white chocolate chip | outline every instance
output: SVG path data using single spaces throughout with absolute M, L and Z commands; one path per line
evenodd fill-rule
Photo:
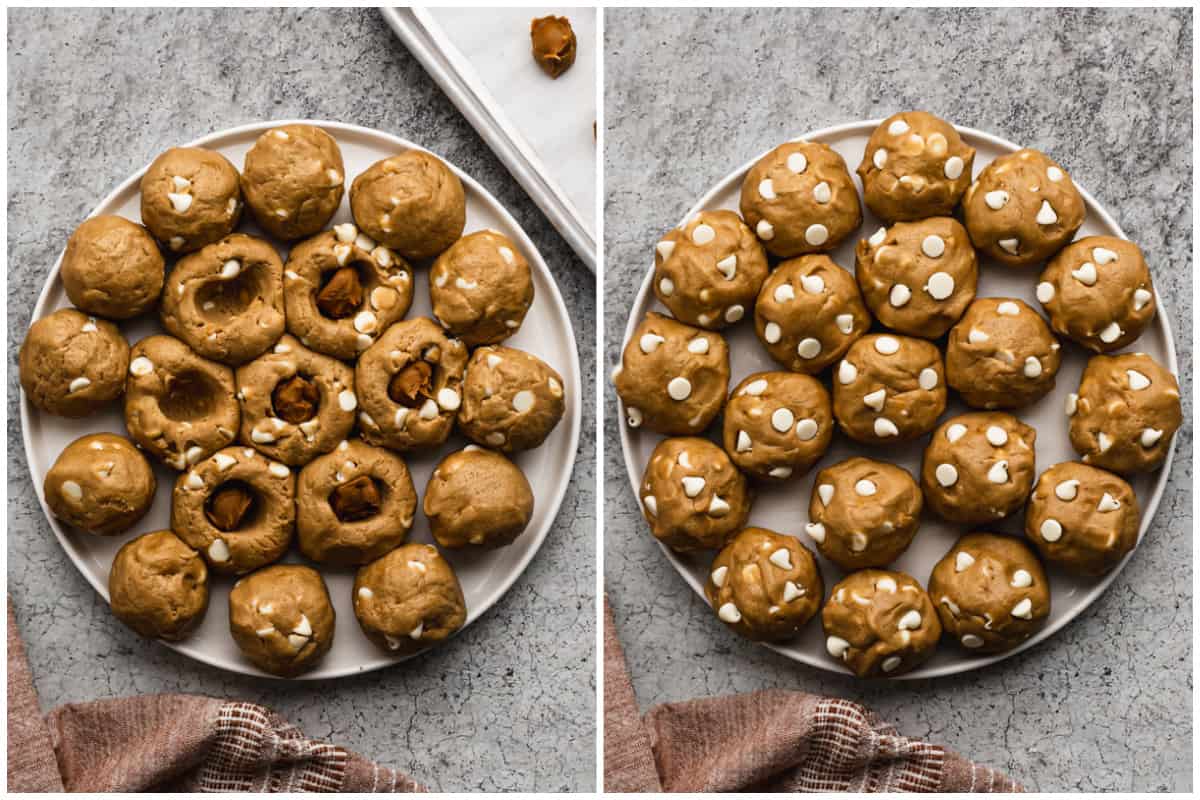
M 1151 292 L 1142 288 L 1138 288 L 1134 293 L 1134 311 L 1140 311 L 1154 298 Z
M 794 415 L 789 409 L 780 407 L 774 411 L 771 418 L 772 427 L 780 433 L 784 433 L 790 430 L 794 420 Z
M 825 286 L 823 279 L 818 275 L 801 276 L 801 286 L 807 293 L 814 294 L 819 294 L 824 290 Z
M 1040 376 L 1043 370 L 1040 360 L 1034 356 L 1028 356 L 1025 360 L 1023 367 L 1023 373 L 1027 378 L 1034 379 Z
M 227 562 L 230 558 L 230 552 L 227 544 L 223 539 L 217 538 L 209 545 L 207 552 L 210 559 L 215 562 L 220 563 Z
M 875 340 L 874 347 L 877 352 L 883 355 L 893 355 L 898 352 L 900 345 L 898 340 L 889 336 L 881 336 Z
M 1099 502 L 1097 507 L 1098 511 L 1102 513 L 1119 509 L 1121 505 L 1110 493 L 1105 492 Z
M 186 194 L 171 192 L 167 196 L 172 205 L 175 212 L 182 214 L 187 212 L 192 204 L 193 198 L 190 194 Z
M 664 337 L 658 335 L 653 333 L 646 333 L 641 336 L 639 340 L 639 348 L 645 354 L 649 354 L 655 351 L 659 345 L 665 341 Z
M 1006 205 L 1009 199 L 1009 195 L 1006 191 L 1000 190 L 993 190 L 985 194 L 984 199 L 987 206 L 993 210 L 1000 210 Z
M 737 259 L 736 254 L 732 254 L 717 262 L 716 267 L 722 274 L 726 280 L 732 281 L 736 275 Z
M 223 453 L 218 453 L 213 457 L 216 465 L 219 471 L 223 472 L 234 466 L 237 462 L 236 458 Z
M 186 242 L 183 237 L 173 236 L 169 241 L 169 246 L 173 251 L 177 251 L 183 247 Z
M 768 387 L 768 382 L 764 379 L 757 379 L 743 387 L 742 394 L 754 396 L 760 396 L 765 392 Z
M 66 480 L 61 485 L 61 490 L 63 495 L 74 502 L 78 502 L 82 500 L 83 493 L 80 485 L 76 481 Z
M 836 636 L 829 636 L 826 641 L 826 647 L 827 651 L 832 657 L 845 659 L 850 648 L 850 643 L 846 640 Z
M 1036 222 L 1040 225 L 1052 225 L 1058 221 L 1058 216 L 1048 201 L 1044 199 L 1036 217 Z
M 1123 331 L 1115 321 L 1101 331 L 1099 335 L 1100 340 L 1108 345 L 1118 340 L 1123 335 Z
M 818 496 L 821 501 L 823 506 L 828 506 L 832 499 L 835 493 L 835 487 L 830 484 L 821 484 L 817 486 Z
M 689 498 L 694 498 L 702 492 L 706 484 L 705 478 L 697 476 L 686 476 L 681 479 L 685 494 Z
M 874 166 L 881 171 L 885 166 L 887 162 L 888 154 L 886 150 L 881 147 L 874 152 L 872 159 Z
M 90 379 L 81 376 L 76 378 L 71 381 L 68 387 L 68 393 L 73 393 L 86 388 L 91 385 Z
M 1062 170 L 1055 166 L 1051 166 L 1047 168 L 1047 176 L 1050 181 L 1055 182 L 1060 182 L 1064 176 Z
M 714 493 L 711 499 L 708 509 L 708 513 L 715 517 L 721 517 L 727 514 L 731 509 L 728 503 Z
M 779 548 L 770 555 L 768 560 L 773 564 L 783 570 L 791 570 L 793 567 L 790 558 L 790 552 L 785 548 Z
M 798 438 L 803 441 L 809 441 L 816 437 L 819 429 L 818 424 L 815 419 L 809 418 L 803 418 L 796 425 L 795 431 Z
M 1130 388 L 1135 391 L 1140 391 L 1148 388 L 1151 384 L 1150 379 L 1142 373 L 1136 370 L 1131 369 L 1126 371 L 1127 376 Z
M 430 420 L 436 418 L 439 413 L 437 403 L 432 399 L 427 399 L 421 408 L 418 415 L 420 419 Z
M 789 155 L 786 161 L 786 165 L 790 171 L 796 174 L 803 173 L 807 167 L 807 160 L 805 154 L 796 152 Z
M 515 262 L 515 256 L 512 250 L 508 247 L 500 246 L 498 251 L 504 261 L 509 265 L 513 265 Z
M 525 413 L 532 409 L 535 399 L 533 392 L 528 390 L 522 390 L 515 394 L 512 401 L 513 408 L 519 413 Z
M 672 240 L 666 239 L 656 243 L 656 251 L 664 262 L 670 258 L 675 248 L 675 242 Z
M 694 228 L 692 234 L 692 241 L 697 245 L 706 245 L 712 242 L 715 238 L 715 230 L 707 224 L 701 223 Z M 763 182 L 769 184 L 769 180 Z
M 1014 301 L 1006 301 L 999 303 L 996 310 L 998 314 L 1010 316 L 1019 316 L 1020 312 L 1019 306 Z
M 154 366 L 150 359 L 144 356 L 137 356 L 130 364 L 130 373 L 136 376 L 145 376 L 154 371 Z
M 1098 278 L 1097 270 L 1094 264 L 1090 262 L 1085 262 L 1078 268 L 1071 271 L 1071 275 L 1081 283 L 1087 286 L 1092 286 L 1097 282 Z
M 1141 431 L 1139 441 L 1142 447 L 1147 448 L 1153 447 L 1164 435 L 1164 431 L 1159 429 L 1146 428 Z
M 848 361 L 844 360 L 839 364 L 838 375 L 838 380 L 843 385 L 847 385 L 855 381 L 858 373 L 856 366 Z
M 742 619 L 742 615 L 735 605 L 731 602 L 727 602 L 721 606 L 718 612 L 719 618 L 723 621 L 730 624 L 736 624 Z
M 769 201 L 778 198 L 774 190 L 773 181 L 769 178 L 760 181 L 758 188 L 758 192 L 762 198 Z
M 930 258 L 939 258 L 945 253 L 945 241 L 939 236 L 931 234 L 925 237 L 922 242 L 921 249 L 924 255 Z
M 752 442 L 747 432 L 743 430 L 740 430 L 737 435 L 736 450 L 738 452 L 744 452 L 749 451 L 752 447 Z
M 1063 529 L 1060 523 L 1056 520 L 1052 518 L 1047 518 L 1040 526 L 1039 531 L 1043 539 L 1048 542 L 1055 542 L 1059 540 L 1063 533 Z
M 1017 255 L 1019 248 L 1019 239 L 1016 238 L 1000 239 L 997 243 L 1000 248 L 1012 255 Z
M 931 391 L 937 387 L 939 380 L 937 370 L 927 367 L 921 370 L 918 376 L 918 384 L 920 388 L 926 391 Z
M 962 645 L 967 648 L 974 649 L 980 647 L 984 644 L 984 640 L 977 635 L 968 633 L 963 635 L 960 640 Z
M 853 314 L 845 313 L 836 316 L 835 323 L 840 331 L 847 336 L 853 331 L 854 319 Z
M 626 409 L 627 413 L 627 421 L 630 427 L 635 428 L 640 427 L 643 421 L 643 415 L 639 408 L 630 407 Z
M 1018 618 L 1027 619 L 1032 619 L 1032 603 L 1030 598 L 1024 598 L 1011 610 L 1011 615 Z
M 1004 428 L 994 425 L 988 427 L 985 433 L 985 437 L 989 443 L 996 447 L 1000 447 L 1007 443 L 1008 439 L 1008 433 Z
M 915 610 L 908 610 L 900 619 L 897 624 L 898 630 L 916 630 L 920 628 L 922 624 L 922 619 L 920 613 Z
M 890 135 L 897 136 L 904 134 L 909 130 L 908 124 L 902 119 L 897 119 L 890 124 L 887 130 Z
M 886 228 L 881 227 L 867 240 L 872 247 L 877 247 L 885 241 L 886 237 Z
M 808 226 L 805 231 L 805 240 L 809 245 L 816 246 L 822 245 L 828 240 L 829 232 L 826 226 L 819 223 L 815 223 Z
M 680 401 L 686 400 L 691 394 L 692 390 L 692 386 L 689 380 L 683 377 L 675 377 L 669 381 L 667 388 L 668 394 L 673 400 Z
M 673 282 L 670 278 L 664 277 L 659 281 L 659 287 L 661 294 L 665 297 L 669 297 L 673 294 L 675 287 Z
M 1054 285 L 1048 282 L 1040 282 L 1036 288 L 1036 296 L 1038 301 L 1044 305 L 1052 301 L 1056 293 Z
M 952 180 L 956 180 L 962 175 L 965 165 L 963 159 L 957 156 L 951 156 L 945 163 L 943 172 L 946 178 Z
M 885 659 L 881 664 L 881 668 L 884 673 L 888 673 L 892 672 L 900 666 L 902 662 L 902 657 L 894 655 Z
M 955 287 L 955 282 L 952 276 L 945 272 L 939 271 L 930 275 L 929 279 L 924 288 L 927 293 L 936 300 L 945 300 L 953 294 Z
M 724 585 L 728 569 L 726 566 L 721 566 L 712 571 L 711 576 L 711 580 L 714 586 L 721 589 Z
M 819 355 L 822 349 L 821 343 L 817 339 L 809 337 L 802 340 L 798 345 L 797 352 L 800 357 L 807 360 L 815 358 Z
M 886 401 L 886 390 L 882 388 L 863 396 L 863 400 L 866 405 L 877 412 L 881 411 Z
M 768 344 L 775 344 L 781 339 L 782 331 L 779 325 L 773 322 L 768 322 L 764 327 L 763 337 Z
M 955 572 L 960 573 L 971 567 L 975 563 L 975 559 L 968 553 L 964 551 L 960 551 L 956 554 L 955 565 Z
M 783 283 L 774 289 L 773 296 L 775 302 L 782 303 L 790 301 L 795 298 L 795 293 L 793 287 L 787 283 Z
M 1092 249 L 1092 256 L 1095 263 L 1102 266 L 1114 262 L 1118 260 L 1118 254 L 1113 250 L 1101 247 L 1097 247 Z
M 990 482 L 997 484 L 1003 484 L 1009 481 L 1008 464 L 1006 460 L 1001 460 L 994 463 L 987 473 L 987 477 Z
M 458 392 L 446 386 L 437 392 L 437 404 L 443 409 L 447 411 L 454 411 L 458 409 L 461 403 L 461 398 Z
M 1061 500 L 1069 502 L 1076 498 L 1079 484 L 1079 480 L 1072 479 L 1059 482 L 1055 488 L 1055 495 Z
M 648 495 L 643 498 L 643 504 L 646 511 L 652 516 L 657 516 L 657 501 L 655 496 L 651 495 Z
M 745 310 L 743 306 L 738 303 L 727 308 L 724 316 L 726 321 L 730 323 L 734 323 L 742 319 Z
M 353 412 L 357 406 L 357 399 L 355 393 L 349 390 L 344 390 L 339 393 L 338 398 L 339 406 L 344 412 Z
M 948 441 L 952 443 L 957 442 L 967 431 L 966 426 L 960 423 L 954 423 L 947 428 L 945 435 Z
M 1075 393 L 1069 393 L 1065 401 L 1064 406 L 1065 413 L 1068 417 L 1072 416 L 1076 413 L 1078 401 L 1078 395 Z
M 873 430 L 876 436 L 880 438 L 884 438 L 899 435 L 899 431 L 894 422 L 886 418 L 881 417 L 874 420 Z
M 877 485 L 872 481 L 868 479 L 859 479 L 855 485 L 855 491 L 860 496 L 866 497 L 875 495 L 877 491 Z
M 815 201 L 819 204 L 828 204 L 831 200 L 832 194 L 830 185 L 826 181 L 822 181 L 813 188 L 812 194 Z
M 1102 453 L 1108 450 L 1111 446 L 1111 439 L 1104 432 L 1100 432 L 1097 437 L 1097 443 L 1099 451 Z
M 984 332 L 974 328 L 971 328 L 968 333 L 968 341 L 972 344 L 980 344 L 989 341 L 990 337 Z
M 889 293 L 889 302 L 893 307 L 900 308 L 907 304 L 911 298 L 911 291 L 905 284 L 898 284 L 893 285 Z
M 826 536 L 826 530 L 823 524 L 819 523 L 807 523 L 805 526 L 805 531 L 808 536 L 818 543 L 823 543 Z
M 954 485 L 958 479 L 958 471 L 952 464 L 946 463 L 938 465 L 935 471 L 935 475 L 936 479 L 940 485 L 947 488 Z
M 756 232 L 759 238 L 765 241 L 771 241 L 774 237 L 774 227 L 769 221 L 762 219 L 756 224 Z

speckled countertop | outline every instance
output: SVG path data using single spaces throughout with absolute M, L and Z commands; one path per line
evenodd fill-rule
M 1007 772 L 1031 789 L 1047 791 L 1189 791 L 1192 779 L 1192 442 L 1191 417 L 1192 241 L 1191 10 L 1148 11 L 958 10 L 621 10 L 606 13 L 606 369 L 617 362 L 627 315 L 657 240 L 707 188 L 745 160 L 805 130 L 917 108 L 1057 154 L 1150 255 L 1154 280 L 1177 333 L 1185 418 L 1171 475 L 1152 533 L 1103 597 L 1050 641 L 988 669 L 936 681 L 864 684 L 802 666 L 738 638 L 710 620 L 710 611 L 674 571 L 648 535 L 627 480 L 618 437 L 615 393 L 606 388 L 606 583 L 641 705 L 774 687 L 848 696 L 868 704 L 904 733 L 936 741 Z
M 594 370 L 594 279 L 374 10 L 24 10 L 8 12 L 9 229 L 8 533 L 9 587 L 44 711 L 60 703 L 154 692 L 189 692 L 248 700 L 271 706 L 310 735 L 336 742 L 409 773 L 439 790 L 585 791 L 594 785 L 594 474 L 593 403 L 585 402 L 578 465 L 555 526 L 540 553 L 504 598 L 460 637 L 420 659 L 378 672 L 317 686 L 260 680 L 225 673 L 140 639 L 118 622 L 60 549 L 39 509 L 23 455 L 17 404 L 16 353 L 47 271 L 77 223 L 114 186 L 165 148 L 208 132 L 261 119 L 310 117 L 339 120 L 394 132 L 441 153 L 475 177 L 513 213 L 551 265 L 573 318 L 585 377 Z

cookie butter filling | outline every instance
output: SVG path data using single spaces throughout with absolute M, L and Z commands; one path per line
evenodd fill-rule
M 316 416 L 319 405 L 319 393 L 315 384 L 307 376 L 295 375 L 278 383 L 272 393 L 272 405 L 276 416 L 292 424 L 299 424 L 307 421 Z
M 408 408 L 417 408 L 433 397 L 432 381 L 433 373 L 433 367 L 425 361 L 416 361 L 401 370 L 393 376 L 388 385 L 388 395 L 395 402 Z
M 205 515 L 212 524 L 221 531 L 228 532 L 236 531 L 253 516 L 256 499 L 254 491 L 246 484 L 240 481 L 229 481 L 218 487 L 205 504 Z
M 368 475 L 361 475 L 337 487 L 330 495 L 330 505 L 338 519 L 344 522 L 353 522 L 369 518 L 378 514 L 382 501 L 380 489 L 375 480 Z
M 362 279 L 355 264 L 342 267 L 327 273 L 324 284 L 318 293 L 316 302 L 319 310 L 327 317 L 334 319 L 344 319 L 354 314 L 362 304 L 364 293 Z

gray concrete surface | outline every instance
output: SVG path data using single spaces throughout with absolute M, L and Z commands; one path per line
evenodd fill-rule
M 374 10 L 54 11 L 26 9 L 9 12 L 9 230 L 8 532 L 9 586 L 44 710 L 66 702 L 150 692 L 194 692 L 266 703 L 313 736 L 345 745 L 443 790 L 588 790 L 594 786 L 594 403 L 587 401 L 578 465 L 555 528 L 540 553 L 504 599 L 460 637 L 430 655 L 388 670 L 318 686 L 255 680 L 224 673 L 139 639 L 117 622 L 61 550 L 40 512 L 24 461 L 16 402 L 16 355 L 37 292 L 71 230 L 103 195 L 166 147 L 214 130 L 261 119 L 311 117 L 339 120 L 391 131 L 428 146 L 467 170 L 512 211 L 551 265 L 573 316 L 585 377 L 594 368 L 594 279 Z
M 1057 154 L 1150 254 L 1155 283 L 1176 329 L 1186 420 L 1191 420 L 1192 311 L 1191 11 L 907 10 L 736 10 L 717 11 L 611 10 L 606 13 L 606 221 L 605 370 L 616 363 L 629 309 L 656 241 L 706 189 L 743 161 L 805 130 L 917 108 Z M 989 669 L 951 679 L 870 686 L 799 665 L 739 639 L 711 621 L 709 608 L 680 580 L 648 535 L 625 476 L 618 437 L 615 395 L 609 384 L 605 394 L 606 582 L 641 705 L 774 687 L 849 696 L 866 703 L 905 733 L 938 742 L 1006 771 L 1031 790 L 1189 791 L 1192 779 L 1192 429 L 1180 431 L 1176 460 L 1152 534 L 1106 594 L 1053 640 Z

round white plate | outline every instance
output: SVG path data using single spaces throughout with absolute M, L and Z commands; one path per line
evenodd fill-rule
M 566 410 L 563 419 L 541 447 L 514 458 L 532 485 L 536 505 L 528 529 L 511 546 L 492 552 L 473 554 L 445 551 L 461 582 L 468 613 L 464 628 L 478 618 L 504 594 L 528 564 L 548 534 L 569 482 L 579 438 L 582 382 L 571 320 L 551 273 L 537 249 L 512 216 L 483 187 L 451 163 L 464 185 L 467 201 L 466 232 L 492 227 L 516 242 L 532 267 L 536 298 L 519 332 L 504 343 L 531 352 L 559 371 L 565 380 Z M 45 474 L 64 447 L 79 436 L 103 430 L 126 434 L 120 400 L 94 416 L 79 420 L 62 419 L 36 411 L 22 393 L 21 418 L 26 455 L 40 502 L 58 539 L 78 569 L 107 601 L 110 564 L 120 546 L 141 533 L 168 528 L 172 489 L 178 473 L 155 463 L 158 491 L 150 512 L 131 532 L 115 537 L 93 537 L 59 523 L 46 509 L 42 488 Z M 345 162 L 347 183 L 376 161 L 419 146 L 387 133 L 346 124 L 306 120 L 255 123 L 208 135 L 189 144 L 216 150 L 240 168 L 245 154 L 263 131 L 294 121 L 320 126 L 337 139 Z M 351 597 L 354 569 L 321 567 L 337 616 L 335 644 L 318 666 L 300 679 L 326 679 L 382 668 L 404 659 L 387 655 L 364 637 L 354 616 Z M 228 593 L 233 581 L 229 577 L 212 576 L 210 606 L 201 627 L 185 641 L 167 646 L 207 664 L 240 673 L 265 676 L 239 653 L 228 630 Z M 140 222 L 140 181 L 144 168 L 126 180 L 93 210 L 91 215 L 116 214 Z M 467 444 L 457 432 L 436 452 L 405 456 L 420 497 L 434 466 L 447 454 Z M 34 311 L 33 320 L 70 304 L 58 276 L 61 257 L 51 270 Z M 408 319 L 430 315 L 427 266 L 415 265 L 416 288 Z M 130 343 L 163 330 L 153 314 L 120 325 Z M 418 512 L 408 542 L 432 542 L 427 519 Z M 332 224 L 352 221 L 347 193 Z M 263 236 L 248 212 L 239 230 Z M 283 561 L 307 564 L 294 548 Z M 286 257 L 287 245 L 274 242 L 282 257 Z
M 760 488 L 748 524 L 798 536 L 815 553 L 815 546 L 802 533 L 816 471 L 856 455 L 897 463 L 917 478 L 927 437 L 882 449 L 858 445 L 839 433 L 822 461 L 806 475 L 778 486 Z M 933 658 L 919 669 L 899 677 L 907 679 L 935 677 L 974 670 L 1003 659 L 1047 639 L 1079 614 L 1107 588 L 1133 552 L 1116 569 L 1100 579 L 1075 578 L 1053 567 L 1047 570 L 1051 582 L 1052 612 L 1044 629 L 1017 648 L 997 655 L 972 655 L 944 641 Z M 1063 340 L 1063 356 L 1054 391 L 1034 405 L 1017 411 L 1016 415 L 1037 430 L 1036 454 L 1038 474 L 1053 464 L 1078 458 L 1068 439 L 1064 405 L 1067 394 L 1076 390 L 1089 354 L 1069 340 Z M 977 528 L 1023 536 L 1023 511 L 991 526 L 956 526 L 926 511 L 913 544 L 891 567 L 914 576 L 924 586 L 935 564 L 962 534 Z M 1014 271 L 982 257 L 977 297 L 1016 297 L 1041 310 L 1034 293 L 1040 267 Z M 747 320 L 724 332 L 730 346 L 731 388 L 751 372 L 780 369 L 756 338 L 750 313 Z M 827 143 L 844 158 L 852 175 L 862 157 L 868 138 L 882 120 L 846 124 L 812 132 L 800 138 Z M 826 654 L 819 619 L 813 619 L 791 643 L 767 646 L 799 662 L 834 672 L 846 671 Z M 1164 306 L 1160 302 L 1154 323 L 1128 350 L 1146 352 L 1178 375 L 1174 344 Z M 628 474 L 636 497 L 643 469 L 660 437 L 644 429 L 634 430 L 622 423 L 621 437 Z M 1145 536 L 1164 490 L 1174 452 L 1174 441 L 1166 463 L 1158 472 L 1130 479 L 1142 509 L 1139 537 Z M 691 208 L 683 220 L 704 209 L 738 209 L 743 176 L 761 155 L 723 179 Z M 964 139 L 976 149 L 975 175 L 999 155 L 1020 149 L 1013 143 L 973 129 L 957 127 Z M 663 546 L 667 558 L 701 598 L 713 554 L 680 555 Z M 1087 207 L 1087 218 L 1077 236 L 1105 234 L 1127 239 L 1113 218 L 1077 183 Z M 652 265 L 642 284 L 626 328 L 625 342 L 648 310 L 669 314 L 652 295 Z M 842 243 L 831 255 L 840 266 L 854 272 L 854 245 L 882 225 L 864 206 L 864 222 L 859 234 Z M 845 572 L 817 554 L 827 593 Z M 952 394 L 943 419 L 970 411 Z M 714 423 L 709 432 L 720 445 L 718 423 Z M 828 387 L 828 369 L 821 377 Z

